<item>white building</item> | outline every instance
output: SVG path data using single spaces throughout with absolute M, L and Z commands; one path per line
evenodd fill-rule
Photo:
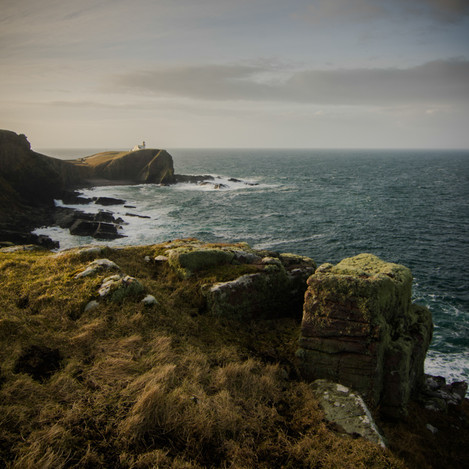
M 138 144 L 133 147 L 131 151 L 133 151 L 144 150 L 146 147 L 145 140 L 144 142 L 143 140 L 142 145 L 138 145 Z

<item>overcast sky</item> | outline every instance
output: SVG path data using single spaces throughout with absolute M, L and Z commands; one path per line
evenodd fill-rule
M 417 148 L 469 148 L 469 0 L 78 0 L 1 0 L 0 31 L 0 127 L 26 134 L 34 148 L 129 148 L 145 139 L 148 146 L 159 148 L 198 147 Z

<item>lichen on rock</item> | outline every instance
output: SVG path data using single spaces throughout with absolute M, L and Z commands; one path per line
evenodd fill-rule
M 171 249 L 168 253 L 169 264 L 184 278 L 190 277 L 193 273 L 209 267 L 226 264 L 230 264 L 234 257 L 234 254 L 230 251 L 215 248 L 211 249 L 202 248 L 200 249 L 192 249 L 192 247 L 182 247 L 180 248 Z
M 303 375 L 309 379 L 325 378 L 350 386 L 365 396 L 373 405 L 380 406 L 383 413 L 392 416 L 400 416 L 406 414 L 406 407 L 411 395 L 423 384 L 425 355 L 432 337 L 432 322 L 430 313 L 426 308 L 411 304 L 411 293 L 412 275 L 409 269 L 401 265 L 384 262 L 372 254 L 361 254 L 352 258 L 345 259 L 335 266 L 329 264 L 319 267 L 308 280 L 308 289 L 305 295 L 300 343 L 300 347 L 297 353 Z

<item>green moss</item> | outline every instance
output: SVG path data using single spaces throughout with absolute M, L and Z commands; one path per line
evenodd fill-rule
M 219 249 L 198 249 L 194 250 L 186 248 L 176 248 L 169 251 L 168 256 L 170 265 L 176 269 L 181 274 L 183 278 L 189 277 L 195 272 L 214 266 L 226 264 L 230 264 L 234 257 L 232 252 Z

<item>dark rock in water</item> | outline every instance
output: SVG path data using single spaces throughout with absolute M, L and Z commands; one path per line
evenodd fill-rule
M 126 200 L 109 197 L 98 197 L 93 199 L 95 203 L 95 204 L 107 206 L 112 205 L 122 205 L 126 202 L 124 201 Z
M 124 208 L 130 208 L 135 209 L 136 207 L 137 206 L 129 205 L 124 205 Z
M 113 224 L 109 223 L 79 219 L 77 219 L 70 228 L 70 232 L 72 235 L 85 236 L 89 236 L 93 237 L 97 239 L 109 239 L 107 240 L 115 239 L 123 237 L 123 235 L 119 234 L 117 230 L 117 226 Z
M 125 236 L 119 234 L 117 230 L 117 226 L 113 224 L 100 222 L 96 230 L 92 236 L 97 239 L 105 239 L 110 240 L 120 238 Z
M 228 186 L 224 184 L 220 183 L 216 183 L 205 181 L 203 181 L 198 183 L 199 186 L 211 186 L 215 189 L 223 189 L 228 188 Z
M 59 226 L 63 228 L 69 228 L 78 220 L 86 220 L 92 222 L 104 222 L 108 223 L 119 224 L 124 221 L 120 218 L 114 218 L 113 213 L 108 211 L 100 211 L 96 214 L 86 213 L 82 211 L 75 210 L 71 208 L 65 207 L 57 207 L 55 214 L 55 223 Z
M 120 219 L 115 219 L 112 212 L 102 210 L 98 212 L 98 213 L 94 215 L 94 221 L 97 221 L 109 223 L 120 223 L 124 220 Z
M 4 242 L 11 243 L 19 245 L 23 245 L 34 244 L 42 247 L 46 249 L 55 249 L 59 247 L 59 243 L 53 240 L 45 235 L 38 235 L 31 233 L 16 231 L 8 230 L 4 230 L 0 229 L 0 242 Z
M 193 183 L 195 184 L 203 182 L 208 180 L 213 182 L 214 178 L 214 177 L 210 175 L 184 175 L 176 174 L 175 177 L 175 182 L 178 183 Z
M 245 185 L 252 186 L 257 186 L 258 184 L 259 183 L 254 183 L 243 181 L 239 179 L 235 178 L 229 178 L 228 181 L 231 182 L 240 183 L 244 183 Z
M 401 265 L 387 263 L 370 254 L 362 254 L 345 260 L 334 266 L 324 263 L 308 280 L 308 289 L 305 295 L 300 343 L 300 348 L 297 353 L 302 373 L 306 379 L 328 379 L 351 387 L 365 397 L 372 405 L 380 406 L 382 414 L 392 418 L 405 416 L 411 395 L 416 394 L 424 382 L 424 360 L 432 335 L 433 326 L 430 312 L 426 308 L 411 304 L 411 293 L 412 275 L 409 269 Z
M 22 352 L 15 363 L 14 370 L 15 373 L 25 373 L 30 375 L 34 379 L 38 381 L 44 381 L 54 374 L 60 367 L 62 358 L 58 349 L 52 349 L 48 347 L 40 345 L 32 345 Z
M 65 191 L 62 195 L 60 201 L 61 199 L 64 204 L 71 205 L 83 205 L 91 203 L 94 199 L 82 197 L 79 191 Z
M 140 215 L 131 213 L 127 213 L 124 215 L 132 217 L 136 217 L 144 219 L 149 219 L 152 217 L 148 216 Z

